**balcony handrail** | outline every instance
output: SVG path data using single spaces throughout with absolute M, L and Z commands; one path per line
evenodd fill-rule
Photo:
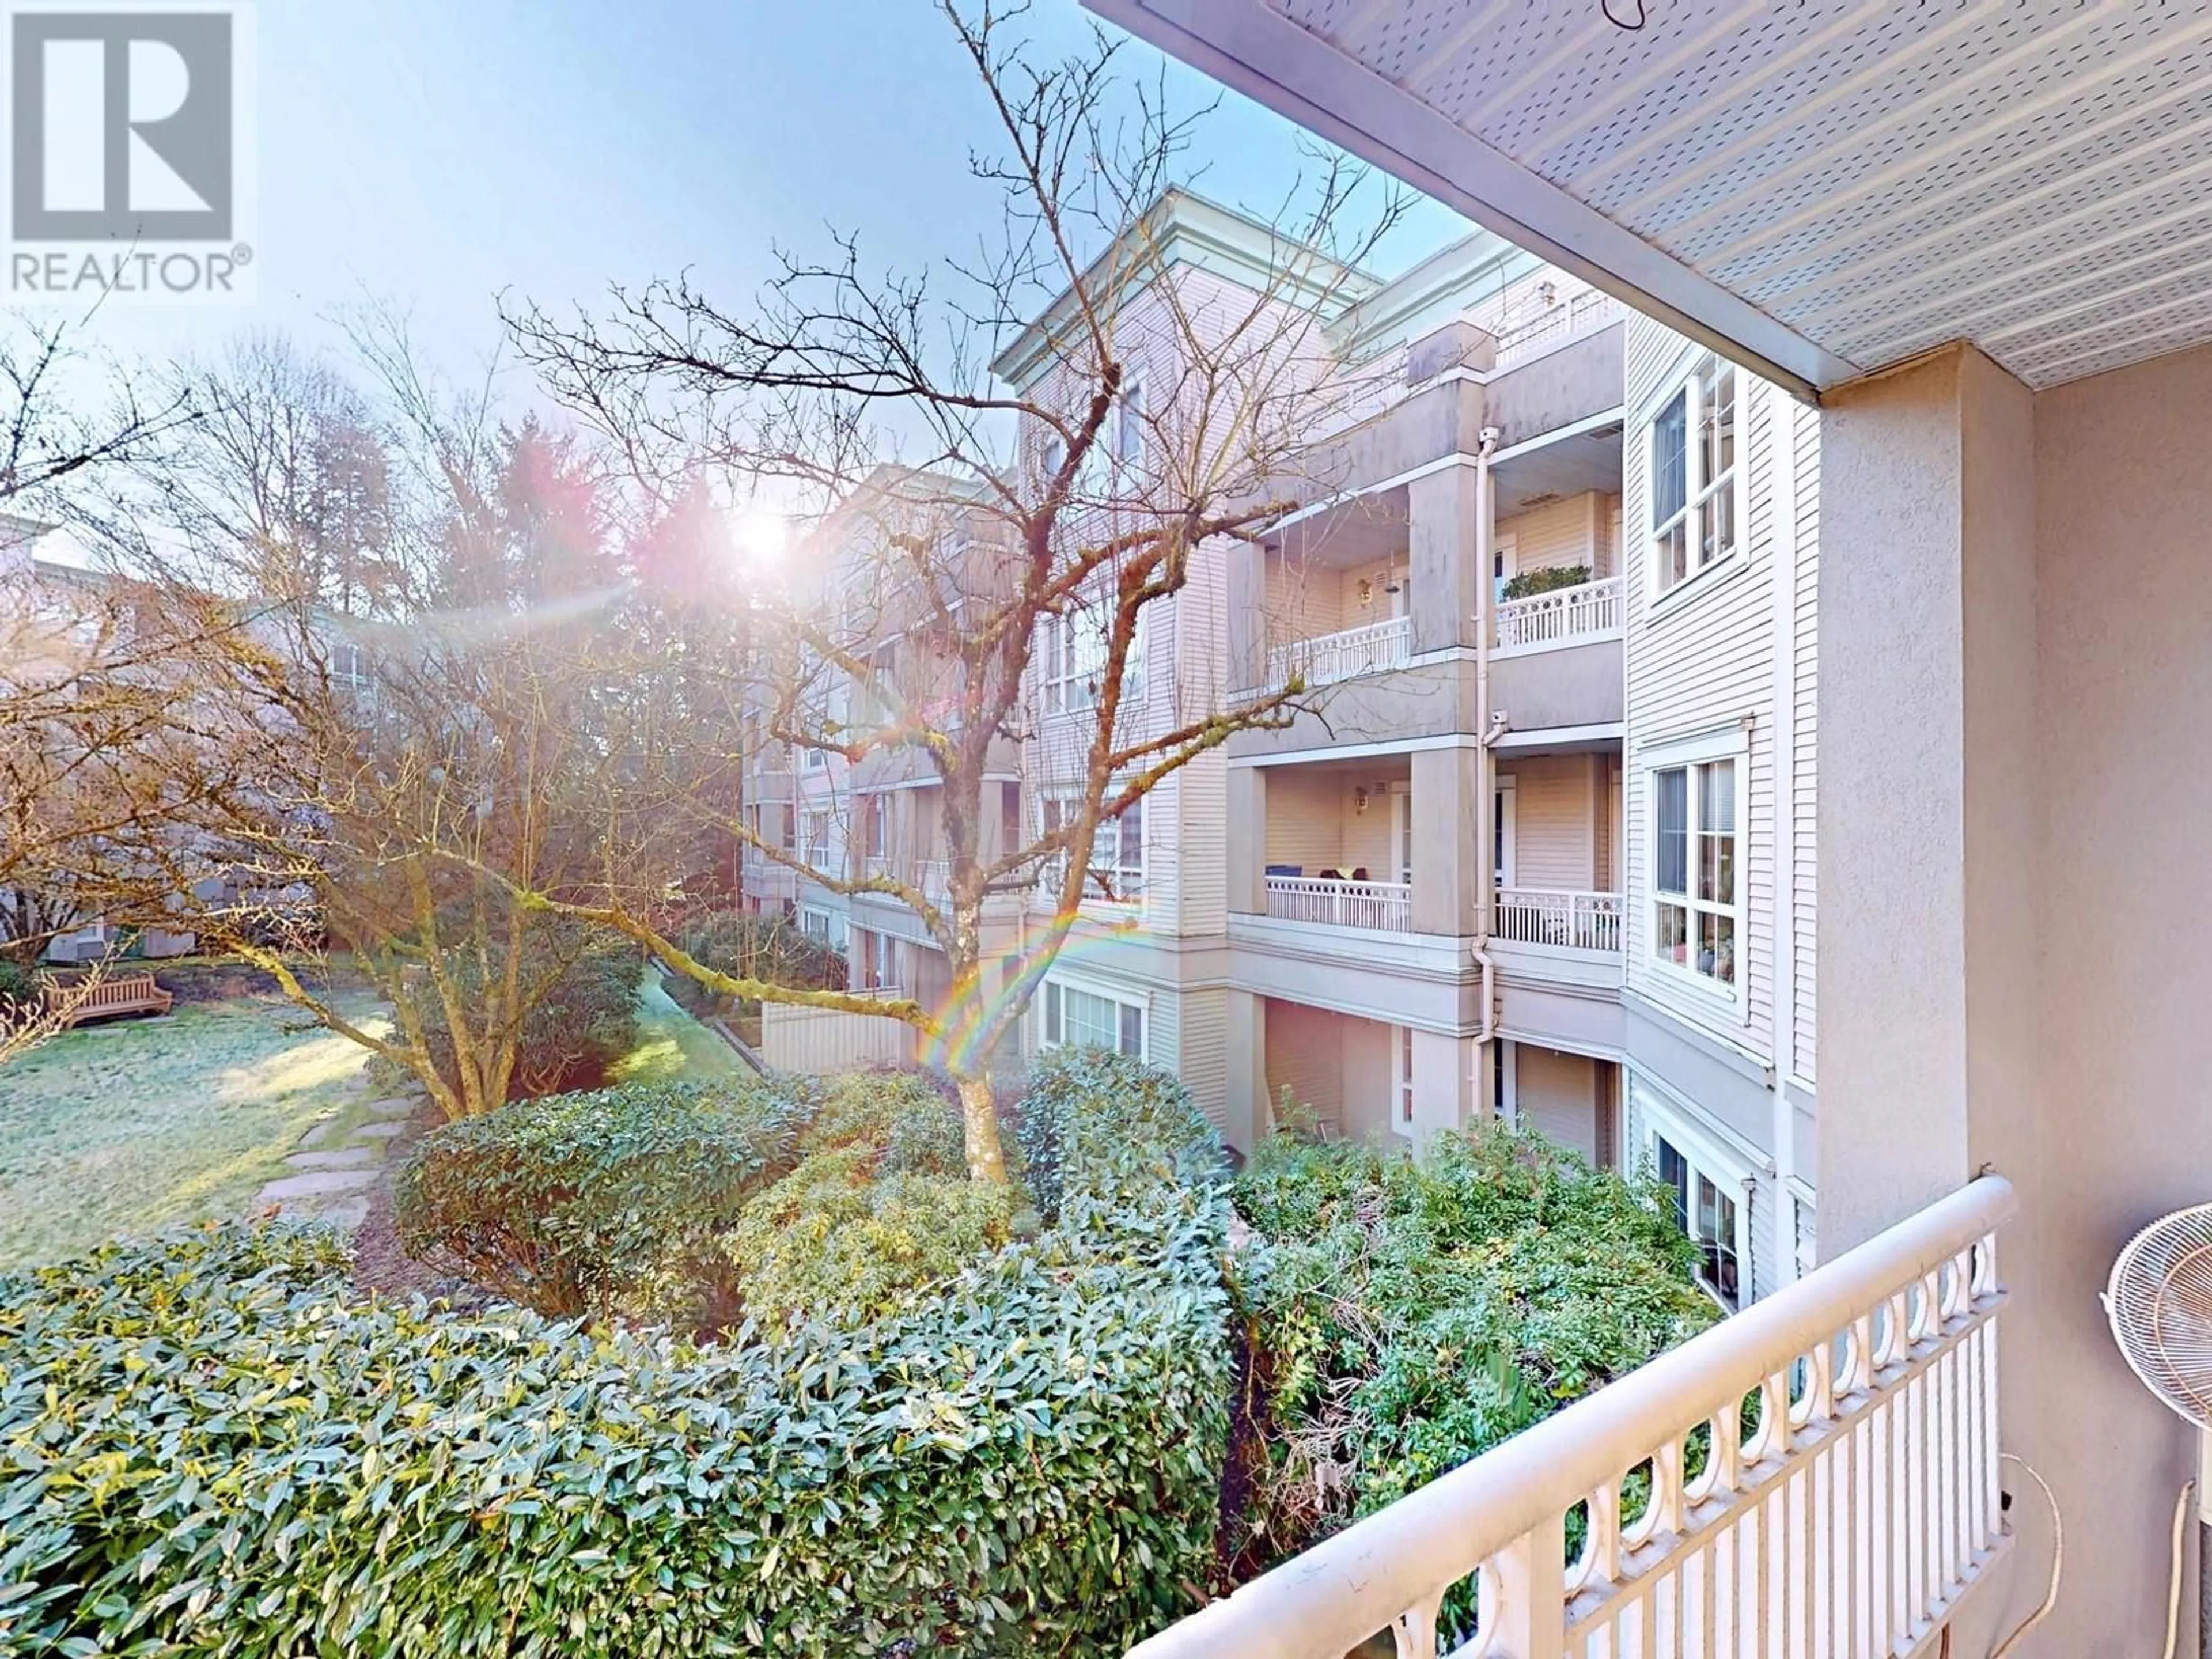
M 2016 1208 L 2009 1182 L 1984 1176 L 1665 1354 L 1292 1559 L 1130 1650 L 1132 1659 L 1337 1659 L 1380 1631 L 1394 1631 L 1401 1659 L 1433 1659 L 1440 1602 L 1451 1587 L 1479 1573 L 1484 1612 L 1474 1651 L 1539 1659 L 1560 1653 L 1577 1630 L 1634 1613 L 1670 1573 L 1679 1618 L 1689 1565 L 1702 1560 L 1701 1604 L 1711 1620 L 1716 1544 L 1736 1526 L 1771 1525 L 1768 1501 L 1805 1462 L 1860 1443 L 1852 1428 L 1893 1404 L 1921 1425 L 1874 1476 L 1873 1497 L 1851 1510 L 1844 1551 L 1867 1547 L 1869 1535 L 1893 1552 L 1884 1596 L 1854 1580 L 1852 1609 L 1872 1625 L 1870 1651 L 1885 1651 L 1937 1616 L 1999 1535 L 1994 1318 L 2004 1297 L 1995 1271 L 1994 1235 Z M 1640 1516 L 1623 1525 L 1621 1483 L 1649 1460 L 1652 1492 Z M 1565 1565 L 1565 1516 L 1587 1501 L 1589 1541 L 1578 1563 Z M 1700 1426 L 1714 1431 L 1705 1474 L 1685 1478 L 1685 1442 Z M 1762 1404 L 1758 1437 L 1735 1450 L 1741 1402 L 1757 1389 Z M 1746 1639 L 1739 1615 L 1722 1607 L 1744 1651 L 1762 1651 L 1768 1601 L 1760 1598 L 1761 1631 Z M 1938 1364 L 1953 1358 L 1943 1398 L 1914 1393 Z M 1962 1420 L 1957 1443 L 1930 1450 L 1929 1432 Z M 1862 1460 L 1892 1456 L 1883 1423 Z M 1779 1616 L 1810 1619 L 1810 1591 L 1803 1604 L 1774 1609 Z M 1802 1364 L 1805 1389 L 1793 1402 L 1790 1385 Z M 1917 1518 L 1929 1536 L 1903 1538 Z
M 1285 685 L 1294 670 L 1302 672 L 1308 685 L 1326 684 L 1404 666 L 1410 658 L 1411 617 L 1395 617 L 1354 628 L 1271 646 L 1267 654 L 1267 678 L 1270 688 Z
M 1267 876 L 1263 878 L 1270 918 L 1392 932 L 1410 932 L 1412 884 L 1346 878 Z
M 1495 607 L 1496 641 L 1500 649 L 1569 642 L 1578 638 L 1619 631 L 1622 625 L 1623 579 L 1619 574 L 1517 599 L 1500 601 Z
M 1587 289 L 1498 334 L 1495 362 L 1500 370 L 1536 355 L 1538 350 L 1618 321 L 1626 313 L 1619 301 L 1602 290 Z
M 1621 949 L 1622 893 L 1600 890 L 1557 890 L 1514 886 L 1500 886 L 1495 892 L 1490 934 L 1498 941 L 1617 952 Z

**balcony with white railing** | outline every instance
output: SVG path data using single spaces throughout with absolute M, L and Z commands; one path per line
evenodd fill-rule
M 1622 948 L 1622 895 L 1613 892 L 1500 887 L 1496 893 L 1490 933 L 1493 941 L 1617 955 Z
M 1508 1659 L 1752 1659 L 1752 1656 L 1908 1656 L 1929 1644 L 2009 1541 L 2000 1505 L 1995 1232 L 2014 1208 L 2008 1183 L 1985 1176 L 1644 1366 L 1309 1550 L 1133 1650 L 1130 1659 L 1336 1659 L 1387 1632 L 1400 1659 L 1490 1656 Z
M 1267 685 L 1273 689 L 1285 685 L 1293 674 L 1301 675 L 1308 687 L 1333 684 L 1407 666 L 1411 656 L 1411 621 L 1401 616 L 1364 626 L 1274 646 L 1268 650 L 1267 668 Z
M 1507 327 L 1498 336 L 1497 370 L 1504 371 L 1553 349 L 1618 322 L 1626 315 L 1620 302 L 1601 290 L 1589 289 L 1575 295 L 1535 316 Z
M 1623 626 L 1623 580 L 1617 574 L 1517 599 L 1500 601 L 1496 607 L 1496 647 L 1501 651 L 1528 650 L 1569 645 L 1619 635 Z
M 1400 933 L 1412 931 L 1412 890 L 1410 884 L 1317 877 L 1295 877 L 1271 874 L 1264 877 L 1267 916 L 1278 920 Z

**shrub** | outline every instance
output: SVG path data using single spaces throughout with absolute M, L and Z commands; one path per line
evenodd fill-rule
M 38 976 L 34 970 L 14 961 L 0 958 L 0 1013 L 39 1001 L 41 995 Z
M 526 981 L 550 977 L 550 984 L 525 1013 L 509 1097 L 523 1099 L 599 1085 L 613 1062 L 637 1047 L 637 1005 L 641 964 L 636 947 L 615 935 L 592 934 L 573 921 L 543 918 L 532 921 L 526 932 L 520 971 Z M 503 956 L 463 948 L 447 951 L 443 961 L 472 1030 L 487 1029 L 483 987 L 507 969 Z M 452 1034 L 436 985 L 425 975 L 410 986 L 407 993 L 438 1073 L 458 1085 Z
M 677 932 L 674 941 L 684 951 L 707 967 L 734 976 L 757 979 L 794 988 L 845 989 L 850 979 L 846 957 L 823 940 L 810 936 L 784 916 L 724 910 L 702 913 L 686 921 Z M 670 981 L 671 994 L 696 1012 L 717 1000 L 696 981 L 678 973 Z
M 966 1170 L 963 1127 L 958 1109 L 929 1079 L 913 1073 L 874 1072 L 843 1074 L 822 1079 L 814 1085 L 817 1105 L 799 1141 L 802 1156 L 849 1147 L 865 1147 L 877 1155 L 877 1167 L 882 1173 L 964 1176 Z
M 791 1161 L 801 1114 L 795 1099 L 765 1085 L 732 1080 L 711 1085 L 664 1081 L 517 1103 L 433 1130 L 419 1145 L 394 1182 L 395 1228 L 410 1255 L 445 1255 L 476 1283 L 548 1316 L 673 1322 L 695 1331 L 720 1326 L 734 1312 L 733 1271 L 715 1239 L 736 1221 L 745 1199 Z
M 1009 1239 L 1014 1197 L 1005 1187 L 980 1185 L 958 1176 L 879 1172 L 876 1154 L 861 1146 L 817 1153 L 750 1202 L 722 1244 L 738 1268 L 745 1311 L 756 1322 L 776 1330 L 814 1318 L 855 1323 L 881 1316 L 968 1267 Z
M 1547 566 L 1519 573 L 1505 581 L 1501 598 L 1509 602 L 1587 583 L 1592 579 L 1591 568 L 1588 564 Z
M 1717 1312 L 1691 1280 L 1691 1249 L 1656 1188 L 1603 1172 L 1540 1137 L 1492 1126 L 1438 1138 L 1419 1160 L 1356 1143 L 1311 1144 L 1278 1135 L 1264 1143 L 1235 1186 L 1237 1208 L 1267 1241 L 1243 1275 L 1256 1364 L 1265 1382 L 1270 1456 L 1255 1486 L 1244 1551 L 1261 1560 L 1297 1550 L 1357 1516 L 1373 1512 L 1703 1328 Z
M 1082 1165 L 1086 1188 L 1093 1198 L 1121 1196 L 1164 1181 L 1188 1185 L 1211 1184 L 1226 1178 L 1226 1158 L 1218 1134 L 1192 1109 L 1187 1092 L 1173 1074 L 1116 1052 L 1091 1047 L 1053 1050 L 1039 1063 L 1020 1105 L 1016 1139 L 1029 1188 L 1042 1215 L 1050 1223 L 1060 1219 L 1070 1161 Z
M 1177 1148 L 1210 1139 L 1184 1100 L 1179 1115 L 1097 1096 L 1071 1121 L 1061 1170 L 1067 1224 L 992 1255 L 933 1298 L 863 1327 L 805 1326 L 787 1340 L 710 1349 L 546 1323 L 526 1313 L 481 1320 L 356 1296 L 329 1245 L 228 1228 L 125 1248 L 0 1286 L 0 1650 L 34 1653 L 138 1651 L 260 1659 L 313 1652 L 404 1653 L 410 1659 L 504 1656 L 881 1655 L 894 1645 L 989 1656 L 1119 1651 L 1182 1612 L 1209 1572 L 1231 1381 L 1219 1268 L 1228 1215 L 1223 1191 L 1133 1176 L 1181 1153 L 1124 1146 L 1099 1166 L 1091 1158 L 1136 1125 L 1165 1127 Z
M 1006 1188 L 975 1185 L 967 1178 L 962 1120 L 957 1109 L 931 1079 L 912 1073 L 849 1073 L 811 1083 L 815 1113 L 799 1139 L 803 1160 L 792 1173 L 750 1200 L 722 1245 L 737 1268 L 747 1315 L 774 1332 L 812 1317 L 851 1323 L 880 1316 L 974 1263 L 1011 1237 L 1016 1195 Z

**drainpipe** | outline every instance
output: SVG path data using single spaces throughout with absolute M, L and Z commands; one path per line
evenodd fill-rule
M 1478 852 L 1478 890 L 1488 892 L 1488 902 L 1475 908 L 1473 958 L 1480 973 L 1480 1021 L 1476 1037 L 1478 1051 L 1496 1041 L 1496 970 L 1487 947 L 1495 901 L 1495 766 L 1491 747 L 1507 729 L 1504 711 L 1493 714 L 1490 707 L 1490 661 L 1494 630 L 1494 521 L 1492 457 L 1502 435 L 1498 428 L 1488 425 L 1480 431 L 1476 455 L 1477 491 L 1474 556 L 1477 563 L 1479 603 L 1475 645 L 1475 715 L 1480 736 L 1477 769 L 1478 822 L 1486 832 Z M 1488 1114 L 1496 1097 L 1494 1089 L 1480 1108 Z

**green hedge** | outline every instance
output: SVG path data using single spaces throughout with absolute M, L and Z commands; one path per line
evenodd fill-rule
M 1718 1312 L 1692 1280 L 1692 1254 L 1660 1188 L 1601 1170 L 1540 1136 L 1491 1125 L 1437 1137 L 1419 1158 L 1356 1143 L 1312 1143 L 1278 1135 L 1263 1143 L 1234 1186 L 1237 1207 L 1266 1243 L 1240 1258 L 1240 1279 L 1267 1413 L 1267 1459 L 1255 1474 L 1238 1552 L 1254 1566 L 1291 1553 L 1358 1516 L 1375 1512 L 1705 1328 Z M 1464 1586 L 1446 1605 L 1448 1625 L 1472 1611 Z
M 821 1317 L 852 1323 L 889 1315 L 1009 1241 L 1016 1201 L 1012 1188 L 973 1183 L 966 1175 L 963 1122 L 958 1109 L 931 1080 L 918 1074 L 876 1073 L 808 1081 L 817 1106 L 799 1141 L 803 1160 L 789 1174 L 750 1200 L 721 1244 L 734 1268 L 746 1316 L 771 1333 Z
M 692 1332 L 720 1328 L 735 1311 L 734 1272 L 718 1241 L 763 1182 L 790 1166 L 803 1112 L 794 1095 L 749 1079 L 632 1085 L 521 1102 L 440 1127 L 425 1137 L 394 1179 L 394 1225 L 404 1249 L 419 1258 L 447 1257 L 475 1283 L 546 1316 L 672 1322 Z
M 1186 1585 L 1208 1578 L 1231 1380 L 1220 1267 L 1228 1210 L 1223 1188 L 1161 1179 L 1211 1139 L 1173 1087 L 1149 1081 L 1147 1102 L 1091 1094 L 1073 1110 L 1062 1158 L 1063 1225 L 988 1257 L 933 1301 L 866 1327 L 805 1326 L 786 1340 L 703 1350 L 514 1316 L 476 1319 L 357 1296 L 328 1243 L 228 1228 L 105 1252 L 0 1287 L 0 1650 L 27 1654 L 531 1656 L 881 1655 L 906 1640 L 921 1650 L 1021 1656 L 1115 1651 L 1188 1608 Z M 1045 1068 L 1050 1091 L 1126 1075 L 1079 1060 Z M 1170 1146 L 1144 1147 L 1127 1136 L 1164 1125 Z
M 725 974 L 798 988 L 844 989 L 850 981 L 846 957 L 824 941 L 807 934 L 792 921 L 779 915 L 719 910 L 700 913 L 685 921 L 675 933 L 675 944 L 700 963 Z M 666 983 L 671 995 L 694 1013 L 726 1007 L 726 1002 L 687 975 L 675 975 Z

